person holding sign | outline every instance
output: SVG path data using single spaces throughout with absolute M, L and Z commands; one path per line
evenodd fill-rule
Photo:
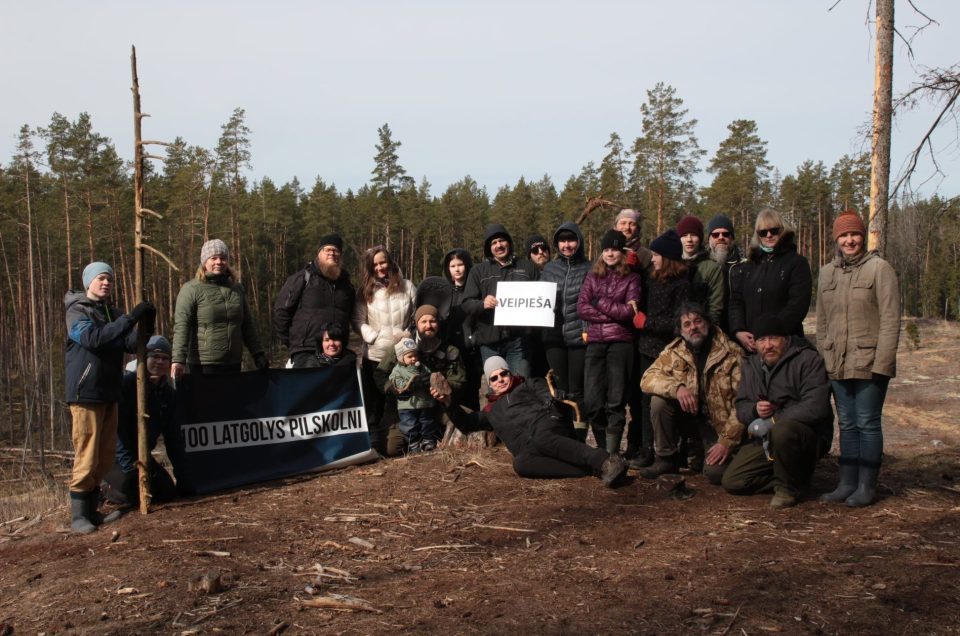
M 517 476 L 529 478 L 557 478 L 597 476 L 606 487 L 615 487 L 627 470 L 626 462 L 617 454 L 609 454 L 602 449 L 591 447 L 577 440 L 573 425 L 553 399 L 545 380 L 540 378 L 528 378 L 512 374 L 505 359 L 499 356 L 492 356 L 484 363 L 484 371 L 491 389 L 487 397 L 487 404 L 482 411 L 467 413 L 445 396 L 442 401 L 454 425 L 464 433 L 480 430 L 493 430 L 513 456 L 513 466 Z
M 641 293 L 641 284 L 639 275 L 631 271 L 624 254 L 626 240 L 624 234 L 616 230 L 608 230 L 601 241 L 602 253 L 581 287 L 577 306 L 580 317 L 587 322 L 587 346 L 585 366 L 585 377 L 592 389 L 586 396 L 587 420 L 591 423 L 597 445 L 604 444 L 608 454 L 618 454 L 625 425 L 625 409 L 628 393 L 628 382 L 633 365 L 633 336 L 632 321 L 638 310 Z
M 484 249 L 484 259 L 470 270 L 464 292 L 462 306 L 465 313 L 476 318 L 475 342 L 480 345 L 481 356 L 485 361 L 493 356 L 502 356 L 520 375 L 529 375 L 531 368 L 527 338 L 527 329 L 520 327 L 503 327 L 494 325 L 494 317 L 497 304 L 497 286 L 500 281 L 537 281 L 540 275 L 535 265 L 526 258 L 518 258 L 514 253 L 512 237 L 502 224 L 489 224 L 485 230 Z

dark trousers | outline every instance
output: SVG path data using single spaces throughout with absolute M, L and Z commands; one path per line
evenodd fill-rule
M 189 372 L 193 374 L 201 374 L 214 375 L 240 373 L 242 368 L 242 364 L 239 363 L 235 364 L 208 364 L 204 365 L 198 364 L 188 364 Z
M 583 407 L 586 347 L 568 348 L 564 346 L 557 346 L 551 345 L 546 348 L 546 355 L 549 367 L 553 371 L 557 389 L 565 394 L 565 399 L 573 401 Z
M 479 352 L 476 348 L 461 352 L 464 367 L 466 379 L 465 385 L 454 397 L 454 401 L 474 411 L 480 410 L 480 403 L 479 396 L 481 383 L 483 362 Z
M 386 444 L 388 424 L 384 425 L 383 420 L 385 405 L 385 398 L 382 392 L 384 387 L 377 387 L 374 378 L 374 372 L 380 363 L 364 358 L 361 367 L 361 385 L 364 402 L 366 418 L 371 440 L 371 447 L 382 454 L 386 454 Z
M 820 442 L 813 428 L 797 422 L 777 420 L 770 432 L 770 453 L 774 459 L 768 459 L 759 440 L 755 440 L 739 449 L 723 476 L 722 487 L 732 494 L 751 494 L 771 491 L 777 488 L 784 489 L 796 496 L 810 481 L 816 462 L 820 455 Z
M 607 343 L 588 343 L 585 362 L 585 385 L 590 386 L 585 398 L 587 421 L 594 425 L 594 435 L 600 429 L 613 434 L 622 434 L 625 426 L 625 413 L 630 375 L 633 365 L 634 350 L 632 342 L 611 342 Z M 601 445 L 599 437 L 597 445 Z
M 515 472 L 521 477 L 536 478 L 555 478 L 580 477 L 600 474 L 603 463 L 609 456 L 604 450 L 588 446 L 576 440 L 573 426 L 564 419 L 543 416 L 535 424 L 529 440 L 515 457 L 513 463 Z
M 629 453 L 642 449 L 648 449 L 652 451 L 654 443 L 654 435 L 650 411 L 650 396 L 640 391 L 640 381 L 644 372 L 651 366 L 655 359 L 641 353 L 637 352 L 634 359 L 633 370 L 629 383 L 628 402 L 631 414 L 631 420 L 627 435 L 627 446 Z
M 301 351 L 289 356 L 292 363 L 292 368 L 316 368 L 320 366 L 315 351 Z
M 104 478 L 101 484 L 101 493 L 107 501 L 121 507 L 135 507 L 139 505 L 139 471 L 124 472 L 120 466 L 115 464 Z M 153 503 L 161 503 L 173 500 L 177 494 L 177 489 L 169 473 L 155 460 L 151 457 L 149 462 L 150 484 L 151 495 Z
M 703 448 L 707 450 L 717 442 L 718 436 L 715 429 L 703 415 L 686 413 L 682 410 L 678 401 L 654 395 L 651 398 L 651 413 L 655 442 L 655 450 L 658 457 L 670 457 L 678 460 L 682 439 L 693 438 L 701 441 Z M 711 483 L 720 484 L 723 476 L 729 465 L 729 460 L 720 465 L 705 464 L 703 471 Z

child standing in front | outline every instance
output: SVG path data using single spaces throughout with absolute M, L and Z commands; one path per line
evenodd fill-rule
M 433 414 L 435 402 L 429 391 L 430 383 L 430 370 L 420 363 L 416 342 L 409 338 L 404 338 L 394 346 L 398 364 L 393 369 L 389 377 L 390 388 L 396 393 L 399 418 L 399 427 L 406 440 L 408 454 L 435 450 L 440 436 L 440 432 Z

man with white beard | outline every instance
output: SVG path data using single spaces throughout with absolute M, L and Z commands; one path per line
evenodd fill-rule
M 730 273 L 731 269 L 745 260 L 742 256 L 739 248 L 735 241 L 734 227 L 730 218 L 722 214 L 717 214 L 709 220 L 706 230 L 708 237 L 710 257 L 722 267 L 725 288 L 724 295 L 724 304 L 719 326 L 724 332 L 728 332 L 729 317 Z

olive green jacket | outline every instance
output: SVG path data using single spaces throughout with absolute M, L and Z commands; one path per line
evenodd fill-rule
M 242 360 L 242 351 L 245 344 L 253 357 L 263 351 L 253 319 L 246 302 L 243 286 L 233 281 L 231 276 L 216 282 L 212 279 L 195 279 L 188 282 L 181 288 L 176 301 L 172 359 L 173 363 L 206 364 L 240 364 Z
M 871 379 L 873 373 L 893 378 L 896 374 L 896 355 L 899 337 L 901 312 L 898 280 L 895 270 L 873 250 L 853 264 L 846 265 L 840 256 L 822 267 L 819 276 L 817 302 L 817 347 L 824 359 L 827 372 L 831 380 Z

